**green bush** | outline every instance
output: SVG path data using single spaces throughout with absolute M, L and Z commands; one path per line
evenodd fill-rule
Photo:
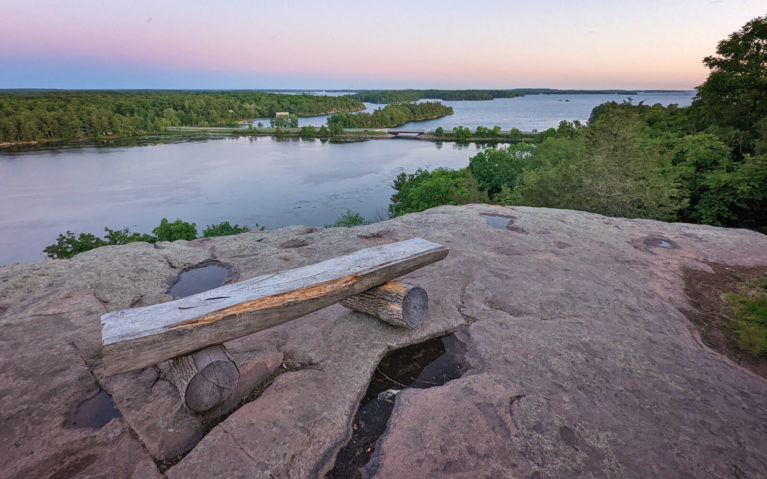
M 393 188 L 398 191 L 391 197 L 389 213 L 392 217 L 423 210 L 445 204 L 461 204 L 487 202 L 488 198 L 486 193 L 480 191 L 476 180 L 469 169 L 451 170 L 444 168 L 439 168 L 430 172 L 420 169 L 412 174 L 401 173 L 394 181 Z
M 178 219 L 172 223 L 167 220 L 167 218 L 163 218 L 159 226 L 153 229 L 153 232 L 158 241 L 194 240 L 197 236 L 196 224 L 185 222 L 180 219 Z
M 333 224 L 325 227 L 349 227 L 361 225 L 368 223 L 363 216 L 359 212 L 348 210 Z
M 237 225 L 232 226 L 228 221 L 225 221 L 216 225 L 208 225 L 203 231 L 203 236 L 204 238 L 225 236 L 238 234 L 250 231 L 250 229 L 246 226 L 241 227 Z M 255 226 L 258 228 L 259 224 Z
M 471 138 L 472 134 L 469 128 L 466 128 L 462 126 L 458 126 L 453 128 L 453 136 L 459 141 L 466 141 Z
M 103 246 L 114 245 L 121 245 L 139 241 L 143 241 L 153 243 L 157 241 L 156 237 L 146 234 L 132 233 L 126 228 L 115 230 L 106 227 L 104 239 L 99 238 L 92 234 L 88 233 L 82 233 L 76 236 L 70 231 L 59 235 L 56 243 L 45 247 L 43 251 L 51 258 L 56 259 L 70 258 L 80 253 Z
M 740 346 L 757 355 L 767 351 L 767 277 L 762 279 L 749 282 L 739 288 L 740 292 L 729 293 L 724 297 L 734 310 L 733 318 L 730 324 L 738 333 Z
M 71 231 L 59 235 L 55 243 L 44 248 L 44 252 L 51 258 L 57 259 L 70 258 L 79 253 L 103 246 L 112 245 L 121 245 L 141 241 L 151 243 L 159 241 L 192 240 L 197 238 L 196 223 L 188 223 L 178 219 L 172 223 L 163 217 L 159 226 L 153 229 L 154 236 L 148 234 L 132 233 L 126 228 L 115 230 L 106 227 L 103 240 L 90 233 L 82 233 L 77 236 Z M 217 225 L 208 225 L 203 232 L 203 237 L 225 236 L 251 231 L 247 226 L 231 225 L 227 220 Z M 265 229 L 257 224 L 255 229 L 262 230 Z
M 102 246 L 106 245 L 106 242 L 92 234 L 88 233 L 82 233 L 76 237 L 73 232 L 68 231 L 64 234 L 59 234 L 56 243 L 45 247 L 43 251 L 51 258 L 57 259 L 70 258 L 77 254 Z
M 303 138 L 311 138 L 316 137 L 318 133 L 316 128 L 313 126 L 302 126 L 299 132 L 299 136 Z
M 121 245 L 141 241 L 151 243 L 155 243 L 158 239 L 152 235 L 146 234 L 132 233 L 126 228 L 119 230 L 113 230 L 107 227 L 105 229 L 105 239 L 107 245 Z

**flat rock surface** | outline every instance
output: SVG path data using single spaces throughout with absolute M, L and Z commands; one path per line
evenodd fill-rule
M 0 268 L 0 477 L 271 478 L 323 477 L 333 466 L 336 454 L 350 437 L 352 419 L 380 359 L 390 350 L 454 331 L 466 347 L 467 370 L 463 376 L 431 389 L 407 389 L 398 394 L 388 425 L 363 471 L 366 476 L 383 478 L 614 477 L 766 477 L 767 460 L 767 381 L 706 347 L 682 311 L 690 308 L 683 279 L 685 269 L 709 270 L 712 262 L 742 267 L 767 266 L 767 237 L 751 231 L 613 218 L 565 210 L 473 205 L 435 209 L 364 227 L 320 229 L 299 226 L 222 238 L 100 248 L 69 259 Z M 424 288 L 429 294 L 429 315 L 422 328 L 404 331 L 335 305 L 299 319 L 225 344 L 242 373 L 237 393 L 228 403 L 202 416 L 188 411 L 163 375 L 163 365 L 113 377 L 104 377 L 100 354 L 100 316 L 106 312 L 171 300 L 166 291 L 184 269 L 212 261 L 228 267 L 233 281 L 308 264 L 371 246 L 420 236 L 451 248 L 447 259 L 407 275 L 404 280 Z M 84 406 L 99 390 L 110 394 L 116 411 L 107 417 Z

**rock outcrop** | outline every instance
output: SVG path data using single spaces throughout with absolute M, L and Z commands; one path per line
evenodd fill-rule
M 746 267 L 767 266 L 767 237 L 751 231 L 613 218 L 562 210 L 476 205 L 439 208 L 368 226 L 320 230 L 299 226 L 222 238 L 98 248 L 71 259 L 0 268 L 0 478 L 54 477 L 285 478 L 323 477 L 350 436 L 352 420 L 380 359 L 390 350 L 450 332 L 465 346 L 466 371 L 459 378 L 429 389 L 407 389 L 399 392 L 387 427 L 363 469 L 367 476 L 386 478 L 611 477 L 763 477 L 767 468 L 767 381 L 706 347 L 682 311 L 690 308 L 682 277 L 685 269 L 710 270 L 710 262 Z M 450 247 L 447 259 L 406 276 L 407 281 L 427 289 L 430 300 L 429 318 L 416 330 L 398 329 L 336 305 L 274 328 L 225 344 L 242 374 L 236 395 L 227 403 L 201 416 L 186 410 L 172 385 L 163 378 L 163 365 L 110 378 L 104 377 L 100 354 L 100 316 L 105 312 L 170 300 L 167 289 L 183 269 L 212 260 L 228 267 L 236 280 L 308 264 L 370 246 L 418 236 Z M 117 409 L 90 407 L 87 399 L 108 392 Z

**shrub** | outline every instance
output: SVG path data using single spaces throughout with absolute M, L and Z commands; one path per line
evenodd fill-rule
M 732 307 L 734 312 L 731 327 L 737 331 L 740 345 L 755 355 L 767 351 L 767 277 L 760 280 L 748 282 L 739 289 L 743 291 L 729 293 L 724 297 Z
M 56 243 L 45 247 L 43 251 L 51 258 L 57 259 L 70 258 L 79 253 L 102 246 L 107 245 L 104 241 L 92 234 L 88 233 L 82 233 L 76 237 L 73 232 L 68 231 L 64 234 L 59 234 Z
M 313 126 L 302 126 L 299 132 L 299 136 L 303 138 L 311 138 L 317 136 L 317 129 Z
M 216 225 L 208 225 L 203 231 L 203 238 L 225 236 L 238 234 L 249 231 L 251 230 L 246 226 L 241 227 L 237 225 L 232 226 L 228 221 L 225 221 Z M 255 226 L 258 228 L 259 224 Z
M 194 240 L 197 236 L 196 223 L 188 223 L 178 219 L 171 224 L 166 218 L 163 218 L 159 226 L 153 229 L 153 233 L 157 236 L 157 241 Z
M 146 234 L 132 233 L 126 228 L 118 230 L 113 230 L 105 226 L 105 239 L 107 245 L 119 245 L 142 241 L 150 243 L 155 243 L 158 239 L 152 235 Z
M 450 205 L 484 202 L 488 201 L 487 193 L 480 191 L 476 180 L 472 175 L 469 169 L 451 170 L 444 168 L 439 168 L 430 172 L 420 169 L 412 174 L 401 173 L 394 181 L 393 188 L 398 191 L 391 197 L 389 212 L 391 217 L 420 211 L 440 205 L 451 204 Z
M 368 223 L 363 216 L 359 212 L 348 210 L 333 224 L 326 227 L 349 227 L 361 225 Z

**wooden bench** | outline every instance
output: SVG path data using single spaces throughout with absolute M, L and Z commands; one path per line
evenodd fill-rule
M 447 247 L 418 238 L 370 248 L 311 265 L 261 276 L 166 303 L 108 313 L 101 317 L 102 333 L 102 352 L 106 374 L 112 375 L 140 369 L 171 359 L 167 373 L 191 410 L 204 411 L 223 401 L 236 386 L 240 374 L 223 346 L 225 342 L 278 325 L 338 302 L 351 309 L 371 315 L 396 326 L 416 327 L 422 323 L 427 313 L 428 299 L 424 289 L 391 280 L 444 258 L 449 252 Z

